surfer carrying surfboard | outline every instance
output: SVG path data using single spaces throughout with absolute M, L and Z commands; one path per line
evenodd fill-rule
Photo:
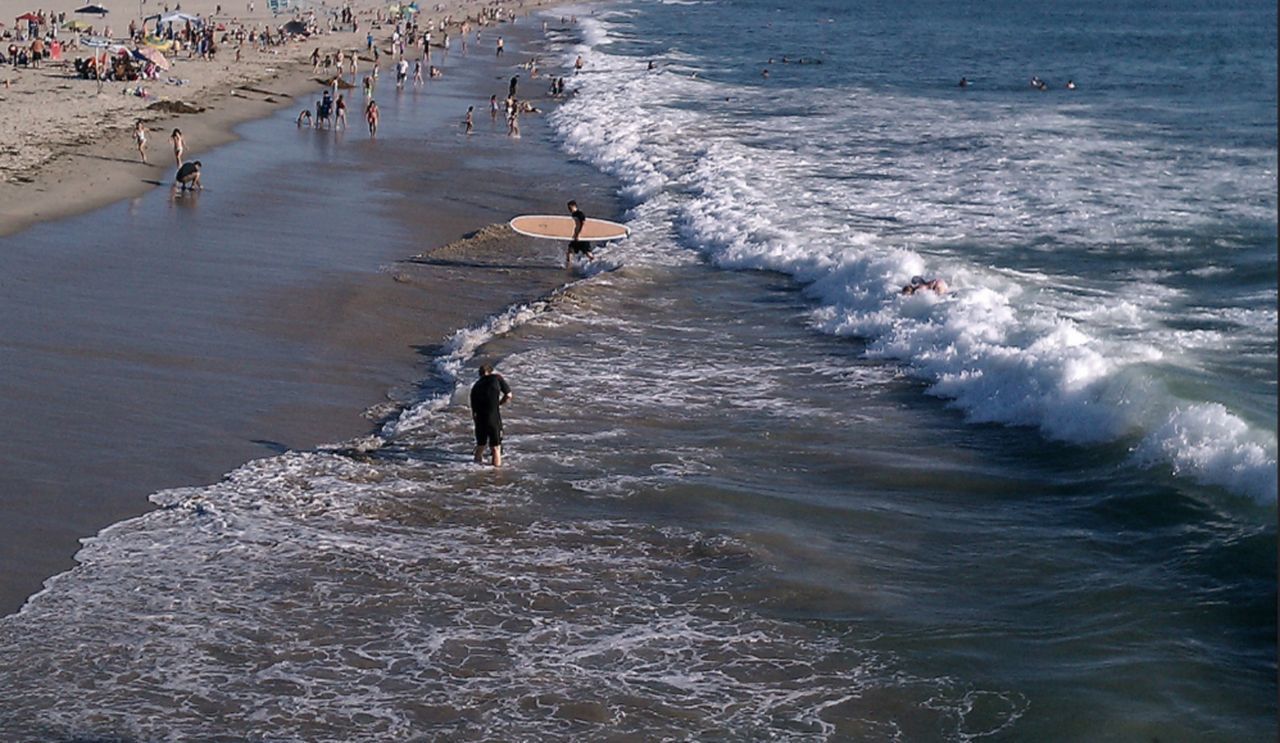
M 575 254 L 584 254 L 589 262 L 593 260 L 592 245 L 589 241 L 579 240 L 581 233 L 587 219 L 586 215 L 579 208 L 576 201 L 571 200 L 566 205 L 575 224 L 573 234 L 566 250 L 566 269 L 571 268 L 572 264 L 572 259 Z

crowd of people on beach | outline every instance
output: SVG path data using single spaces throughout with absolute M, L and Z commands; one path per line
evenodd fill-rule
M 391 57 L 396 90 L 425 85 L 426 80 L 444 77 L 443 65 L 449 54 L 451 39 L 458 39 L 462 54 L 466 55 L 470 44 L 481 44 L 485 27 L 504 22 L 515 22 L 517 13 L 496 3 L 462 19 L 447 15 L 435 20 L 420 20 L 418 14 L 375 11 L 365 38 L 364 50 L 341 48 L 324 51 L 316 45 L 310 55 L 312 70 L 327 87 L 313 109 L 303 109 L 295 118 L 296 126 L 339 131 L 346 129 L 346 98 L 341 89 L 355 89 L 358 78 L 365 102 L 364 116 L 371 137 L 376 136 L 380 115 L 375 93 L 381 74 L 384 57 Z M 491 118 L 495 123 L 501 113 L 508 137 L 520 138 L 520 117 L 525 114 L 540 114 L 541 110 L 531 99 L 518 97 L 517 93 L 520 77 L 519 73 L 510 79 L 506 97 L 500 101 L 496 94 L 488 101 Z M 516 66 L 533 78 L 543 77 L 538 56 Z M 566 94 L 566 78 L 551 76 L 549 96 L 560 98 Z M 472 104 L 465 112 L 462 122 L 463 132 L 469 135 L 475 132 L 475 108 Z M 494 38 L 495 57 L 501 58 L 507 49 L 504 37 L 499 35 Z M 344 11 L 340 18 L 354 29 L 359 22 Z M 575 72 L 582 69 L 586 62 L 579 56 L 574 65 Z M 565 24 L 576 24 L 577 18 L 567 16 L 561 19 Z M 361 62 L 368 65 L 368 73 L 360 78 Z M 381 41 L 374 36 L 380 31 Z

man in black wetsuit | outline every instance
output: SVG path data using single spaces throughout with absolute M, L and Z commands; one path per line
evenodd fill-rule
M 576 201 L 569 201 L 567 205 L 570 214 L 575 221 L 574 232 L 566 250 L 566 269 L 571 268 L 573 254 L 584 254 L 589 262 L 594 259 L 591 242 L 579 239 L 587 217 L 579 208 Z
M 476 433 L 475 463 L 482 463 L 484 450 L 487 446 L 491 453 L 493 467 L 501 466 L 502 421 L 499 407 L 512 399 L 512 394 L 508 385 L 501 375 L 496 374 L 491 364 L 483 364 L 479 369 L 479 379 L 470 389 L 470 402 Z

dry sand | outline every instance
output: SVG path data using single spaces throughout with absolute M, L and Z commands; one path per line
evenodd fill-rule
M 0 235 L 9 234 L 37 222 L 76 213 L 139 193 L 172 177 L 173 159 L 168 134 L 173 127 L 183 130 L 188 157 L 235 138 L 230 129 L 237 123 L 265 115 L 276 107 L 293 105 L 292 97 L 319 89 L 309 59 L 312 50 L 365 49 L 365 34 L 371 29 L 385 52 L 389 52 L 390 24 L 374 27 L 375 13 L 390 4 L 373 0 L 350 0 L 360 30 L 329 33 L 261 51 L 246 42 L 236 63 L 234 45 L 222 46 L 215 60 L 188 59 L 185 52 L 177 54 L 172 67 L 158 81 L 105 83 L 100 92 L 98 82 L 76 78 L 71 61 L 77 56 L 90 56 L 91 49 L 69 50 L 62 62 L 48 62 L 38 70 L 0 65 Z M 273 17 L 265 0 L 255 0 L 253 14 L 238 0 L 182 0 L 181 11 L 209 18 L 221 3 L 224 13 L 215 19 L 231 28 L 237 25 L 278 27 L 292 18 L 291 10 Z M 126 36 L 129 22 L 170 7 L 153 0 L 144 0 L 143 5 L 108 3 L 111 13 L 102 20 L 88 17 L 99 33 L 110 27 L 117 41 Z M 65 12 L 68 19 L 83 19 L 71 12 L 82 3 L 65 0 L 0 0 L 0 31 L 12 32 L 16 16 L 41 9 L 52 13 Z M 448 17 L 459 21 L 495 4 L 476 0 L 446 0 L 442 2 L 421 2 L 423 25 Z M 141 118 L 151 130 L 148 147 L 150 166 L 141 164 L 132 137 L 133 124 Z M 167 102 L 187 104 L 201 112 L 177 115 L 161 110 Z M 144 84 L 152 95 L 147 100 L 124 92 Z M 507 6 L 521 13 L 543 3 L 515 3 Z M 164 82 L 170 77 L 189 81 L 181 87 Z M 382 65 L 385 74 L 393 58 L 384 55 Z M 69 31 L 59 31 L 60 40 L 75 36 Z

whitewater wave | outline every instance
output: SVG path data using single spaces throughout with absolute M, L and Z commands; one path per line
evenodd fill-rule
M 620 179 L 635 218 L 635 236 L 650 249 L 633 254 L 638 261 L 653 259 L 657 241 L 645 229 L 667 230 L 723 268 L 774 270 L 796 277 L 816 304 L 812 324 L 825 332 L 866 338 L 872 356 L 899 361 L 973 421 L 1037 427 L 1047 438 L 1079 444 L 1134 441 L 1134 461 L 1271 503 L 1277 494 L 1276 438 L 1215 401 L 1180 399 L 1161 382 L 1160 366 L 1193 366 L 1185 348 L 1169 348 L 1163 322 L 1177 323 L 1180 291 L 1157 282 L 1132 280 L 1122 290 L 1065 273 L 1031 276 L 972 259 L 1000 259 L 1000 244 L 1036 245 L 1040 235 L 1055 234 L 1052 250 L 1087 252 L 1097 245 L 1125 239 L 1154 252 L 1166 246 L 1148 243 L 1150 225 L 1161 220 L 1210 223 L 1229 209 L 1238 220 L 1270 220 L 1275 206 L 1262 198 L 1235 198 L 1220 210 L 1195 209 L 1190 188 L 1167 188 L 1170 179 L 1206 184 L 1219 193 L 1266 193 L 1254 174 L 1183 158 L 1156 170 L 1134 166 L 1131 158 L 1155 161 L 1162 155 L 1148 142 L 1126 139 L 1078 109 L 1012 111 L 966 119 L 951 103 L 846 92 L 818 96 L 709 81 L 667 70 L 647 71 L 642 60 L 608 53 L 611 25 L 605 18 L 584 18 L 582 37 L 569 54 L 589 53 L 597 73 L 574 78 L 578 94 L 551 117 L 566 149 Z M 912 275 L 946 275 L 955 290 L 945 295 L 897 293 Z M 1189 348 L 1213 346 L 1222 335 L 1175 334 Z M 1245 326 L 1243 333 L 1266 336 L 1266 328 Z M 967 254 L 954 244 L 985 245 Z M 1095 155 L 1085 164 L 1079 150 L 1086 146 Z

